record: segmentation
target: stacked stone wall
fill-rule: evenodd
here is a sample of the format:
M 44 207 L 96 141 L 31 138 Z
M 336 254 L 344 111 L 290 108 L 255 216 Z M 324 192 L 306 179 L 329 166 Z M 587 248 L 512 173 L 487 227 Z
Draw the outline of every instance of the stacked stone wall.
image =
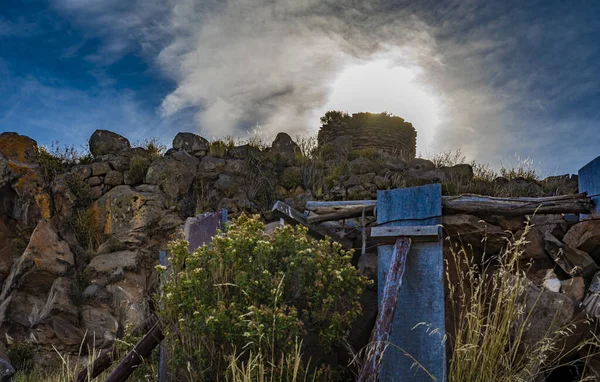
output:
M 352 136 L 352 149 L 376 148 L 376 149 L 407 158 L 414 158 L 416 154 L 416 131 L 412 124 L 399 117 L 382 114 L 358 113 L 352 115 L 330 121 L 322 126 L 318 135 L 318 144 L 322 146 L 333 143 L 335 139 L 341 136 Z

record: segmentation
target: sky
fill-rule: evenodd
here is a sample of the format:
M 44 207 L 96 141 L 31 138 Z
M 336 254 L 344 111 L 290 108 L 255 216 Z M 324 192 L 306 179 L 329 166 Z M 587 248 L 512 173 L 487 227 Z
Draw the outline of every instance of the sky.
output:
M 49 146 L 51 142 L 82 147 L 96 128 L 115 131 L 135 142 L 154 137 L 168 144 L 178 131 L 192 131 L 211 139 L 227 136 L 242 137 L 256 129 L 269 138 L 284 130 L 292 136 L 315 135 L 319 127 L 319 117 L 328 110 L 390 112 L 412 122 L 417 130 L 418 152 L 425 156 L 458 148 L 469 158 L 498 167 L 527 158 L 545 175 L 573 173 L 600 153 L 600 1 L 505 0 L 135 0 L 0 0 L 0 131 L 16 131 Z

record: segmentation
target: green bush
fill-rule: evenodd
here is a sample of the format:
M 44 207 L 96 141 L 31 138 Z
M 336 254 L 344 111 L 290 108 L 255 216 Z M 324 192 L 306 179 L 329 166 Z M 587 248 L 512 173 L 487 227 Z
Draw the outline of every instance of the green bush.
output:
M 173 270 L 162 287 L 160 315 L 168 347 L 172 355 L 173 370 L 185 372 L 178 378 L 197 381 L 222 380 L 230 377 L 232 357 L 243 360 L 252 355 L 267 363 L 264 371 L 288 374 L 288 370 L 272 370 L 287 364 L 279 362 L 281 358 L 294 353 L 296 344 L 308 336 L 317 340 L 319 347 L 326 352 L 343 340 L 351 323 L 360 314 L 361 308 L 358 299 L 368 282 L 351 264 L 351 252 L 344 252 L 339 244 L 326 241 L 317 242 L 307 237 L 306 228 L 282 227 L 271 238 L 264 233 L 264 224 L 257 218 L 243 215 L 229 226 L 228 231 L 215 237 L 210 245 L 202 247 L 189 254 L 187 241 L 174 242 L 170 248 L 170 262 Z
M 11 345 L 7 351 L 7 354 L 9 358 L 11 363 L 16 371 L 23 373 L 28 373 L 33 369 L 35 365 L 34 361 L 35 349 L 35 345 L 23 342 L 18 342 Z
M 129 173 L 134 184 L 138 184 L 143 183 L 146 174 L 152 162 L 150 158 L 146 156 L 142 155 L 134 155 L 130 161 Z

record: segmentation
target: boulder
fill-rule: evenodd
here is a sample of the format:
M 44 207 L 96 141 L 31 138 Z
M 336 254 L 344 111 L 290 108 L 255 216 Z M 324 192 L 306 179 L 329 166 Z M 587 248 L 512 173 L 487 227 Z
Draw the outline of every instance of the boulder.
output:
M 213 156 L 209 156 L 202 158 L 199 164 L 198 171 L 201 176 L 215 176 L 219 173 L 224 169 L 226 164 L 226 160 L 221 158 L 211 157 Z
M 199 160 L 195 157 L 182 151 L 176 156 L 168 156 L 155 160 L 150 166 L 146 175 L 146 183 L 156 185 L 165 193 L 168 204 L 173 206 L 183 199 L 189 194 L 191 186 L 194 181 L 197 171 Z
M 297 155 L 301 152 L 299 147 L 292 139 L 287 133 L 281 133 L 278 134 L 272 144 L 271 149 L 273 153 L 279 154 L 283 158 L 289 163 L 292 163 L 295 159 Z
M 420 158 L 416 158 L 411 160 L 408 164 L 408 169 L 413 172 L 424 172 L 429 171 L 435 169 L 435 164 L 431 161 L 426 159 Z
M 156 232 L 166 233 L 182 222 L 175 214 L 169 211 L 166 205 L 164 195 L 156 186 L 148 185 L 140 186 L 134 189 L 130 186 L 122 185 L 112 189 L 91 205 L 91 213 L 97 221 L 98 225 L 105 234 L 114 235 L 121 240 L 135 240 L 131 243 L 137 243 L 137 240 L 147 240 Z
M 37 142 L 27 136 L 23 136 L 13 132 L 0 133 L 0 153 L 10 161 L 19 162 L 22 164 L 37 164 L 38 150 Z
M 600 222 L 596 220 L 584 220 L 570 228 L 563 238 L 563 242 L 570 247 L 581 250 L 588 253 L 597 263 L 600 263 Z
M 0 382 L 13 382 L 13 377 L 16 373 L 15 369 L 12 365 L 9 359 L 4 343 L 2 342 L 0 345 Z
M 471 246 L 474 253 L 478 258 L 484 254 L 489 255 L 498 254 L 507 243 L 507 233 L 499 227 L 494 225 L 488 224 L 475 216 L 466 214 L 460 214 L 456 215 L 447 215 L 443 216 L 444 236 L 449 236 L 452 242 L 461 244 L 469 251 Z
M 96 177 L 97 176 L 105 175 L 106 174 L 112 170 L 110 164 L 107 162 L 94 162 L 96 163 L 92 163 L 91 167 L 92 171 L 92 176 Z
M 91 271 L 97 273 L 111 273 L 115 271 L 133 271 L 137 270 L 139 266 L 138 257 L 139 256 L 138 252 L 130 251 L 120 251 L 118 252 L 101 255 L 93 257 L 88 266 Z
M 87 179 L 87 184 L 92 187 L 101 185 L 102 183 L 102 179 L 98 176 L 94 176 Z
M 87 335 L 90 343 L 94 343 L 96 347 L 105 348 L 113 344 L 116 338 L 119 325 L 118 321 L 115 318 L 108 310 L 89 306 L 84 306 L 81 312 L 81 318 L 82 326 L 88 330 Z
M 598 269 L 598 267 L 594 261 L 586 252 L 569 247 L 553 236 L 551 233 L 546 231 L 544 234 L 545 248 L 546 251 L 562 269 L 567 274 L 573 277 L 577 276 L 590 277 L 594 275 Z
M 353 174 L 378 173 L 382 167 L 379 163 L 372 160 L 368 158 L 362 157 L 358 157 L 350 162 L 350 169 L 349 173 Z
M 193 155 L 201 156 L 205 155 L 209 148 L 209 142 L 204 138 L 198 135 L 192 133 L 180 132 L 175 137 L 173 141 L 173 148 L 179 150 L 183 150 Z
M 227 197 L 231 197 L 239 191 L 243 187 L 244 183 L 243 179 L 240 179 L 239 177 L 226 174 L 220 174 L 216 182 L 215 183 L 214 187 L 221 192 Z
M 130 142 L 124 137 L 116 133 L 105 130 L 96 130 L 89 139 L 89 147 L 91 154 L 95 157 L 110 154 L 116 154 L 125 149 L 131 148 Z

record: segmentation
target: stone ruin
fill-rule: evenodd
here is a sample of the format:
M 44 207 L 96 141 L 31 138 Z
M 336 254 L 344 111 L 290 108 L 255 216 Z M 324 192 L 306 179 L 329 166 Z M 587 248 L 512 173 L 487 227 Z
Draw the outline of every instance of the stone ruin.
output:
M 351 150 L 372 148 L 408 159 L 413 159 L 416 155 L 416 131 L 412 124 L 397 116 L 393 116 L 385 112 L 380 114 L 366 113 L 356 113 L 351 116 L 340 112 L 328 112 L 322 120 L 323 124 L 318 134 L 318 143 L 320 147 L 330 144 L 338 145 L 339 141 L 335 141 L 341 137 L 351 137 Z

